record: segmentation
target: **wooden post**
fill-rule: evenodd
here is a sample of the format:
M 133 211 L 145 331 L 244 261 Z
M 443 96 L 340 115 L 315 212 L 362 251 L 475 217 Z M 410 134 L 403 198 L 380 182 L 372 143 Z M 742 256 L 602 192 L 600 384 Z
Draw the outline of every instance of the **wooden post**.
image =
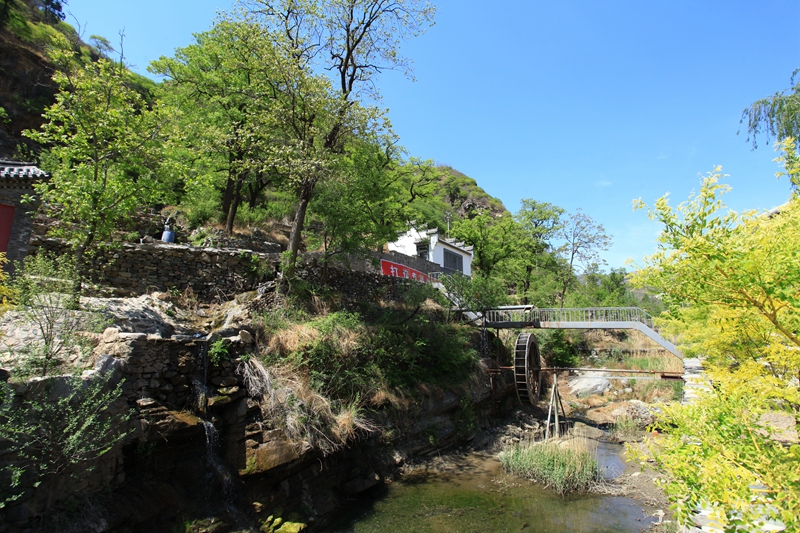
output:
M 554 371 L 553 388 L 553 392 L 551 402 L 554 403 L 555 423 L 555 437 L 557 440 L 560 436 L 559 413 L 559 409 L 560 397 L 558 391 L 557 377 L 557 373 Z

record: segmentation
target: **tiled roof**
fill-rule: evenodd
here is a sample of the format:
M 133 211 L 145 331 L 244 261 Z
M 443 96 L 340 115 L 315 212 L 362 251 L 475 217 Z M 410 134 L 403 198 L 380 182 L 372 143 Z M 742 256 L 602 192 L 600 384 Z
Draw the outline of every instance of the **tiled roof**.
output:
M 0 178 L 6 179 L 35 180 L 42 178 L 47 177 L 47 173 L 37 167 L 32 163 L 20 162 L 4 160 L 0 160 Z

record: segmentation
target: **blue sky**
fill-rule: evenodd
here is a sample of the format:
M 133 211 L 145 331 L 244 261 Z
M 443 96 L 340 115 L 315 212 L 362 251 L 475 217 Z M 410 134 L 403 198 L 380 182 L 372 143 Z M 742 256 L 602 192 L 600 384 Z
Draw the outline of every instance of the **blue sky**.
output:
M 800 1 L 694 1 L 446 0 L 437 2 L 436 24 L 423 36 L 405 44 L 402 53 L 414 60 L 415 83 L 392 71 L 379 78 L 379 87 L 396 132 L 412 155 L 448 164 L 476 180 L 488 193 L 501 199 L 509 210 L 517 211 L 521 197 L 550 202 L 572 211 L 581 207 L 613 236 L 614 246 L 602 255 L 611 267 L 622 266 L 628 257 L 638 262 L 654 250 L 658 226 L 630 207 L 632 199 L 640 197 L 649 204 L 668 191 L 676 204 L 698 187 L 699 176 L 721 164 L 733 189 L 727 200 L 733 209 L 768 209 L 787 201 L 789 181 L 776 179 L 775 151 L 762 138 L 758 149 L 753 151 L 738 123 L 743 109 L 755 100 L 789 87 L 789 77 L 800 64 L 797 30 L 800 25 Z M 134 70 L 145 74 L 148 62 L 192 42 L 192 33 L 208 30 L 218 10 L 231 9 L 232 0 L 136 0 L 69 0 L 66 10 L 83 26 L 84 39 L 95 33 L 117 43 L 119 30 L 125 29 L 124 51 Z

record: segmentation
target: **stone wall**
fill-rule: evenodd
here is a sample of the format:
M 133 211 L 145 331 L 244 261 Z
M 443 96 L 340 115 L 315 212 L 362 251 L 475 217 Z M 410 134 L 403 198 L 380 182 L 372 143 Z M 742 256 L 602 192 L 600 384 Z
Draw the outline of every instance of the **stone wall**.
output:
M 138 295 L 151 291 L 190 290 L 202 301 L 227 300 L 236 294 L 252 290 L 261 282 L 272 279 L 280 266 L 279 245 L 274 244 L 275 252 L 266 253 L 243 250 L 197 247 L 156 242 L 140 244 L 125 243 L 113 248 L 101 248 L 91 263 L 90 281 L 102 287 L 110 288 L 115 295 L 124 296 Z M 426 260 L 392 252 L 372 253 L 372 259 L 353 257 L 325 265 L 320 263 L 323 254 L 309 253 L 301 255 L 298 276 L 305 279 L 319 281 L 330 288 L 343 294 L 348 301 L 376 301 L 382 298 L 394 299 L 400 296 L 402 287 L 411 281 L 381 275 L 379 259 L 384 259 L 405 265 L 426 273 L 439 271 L 439 266 Z M 63 241 L 37 237 L 31 241 L 32 252 L 41 249 L 60 255 L 68 253 L 69 248 Z
M 382 301 L 402 301 L 408 288 L 423 285 L 419 282 L 395 277 L 385 276 L 379 273 L 322 266 L 312 263 L 303 266 L 297 270 L 298 277 L 327 288 L 340 294 L 345 307 L 356 308 L 366 303 L 376 303 Z
M 216 299 L 227 300 L 235 294 L 251 290 L 260 282 L 273 277 L 280 261 L 280 247 L 275 243 L 274 252 L 268 253 L 229 249 L 209 248 L 155 242 L 139 244 L 124 243 L 116 247 L 102 247 L 92 261 L 90 278 L 93 283 L 112 289 L 115 294 L 122 296 L 136 295 L 155 290 L 162 291 L 177 290 L 182 292 L 189 288 L 200 300 L 209 301 Z M 62 241 L 45 238 L 37 238 L 31 240 L 31 248 L 36 250 L 40 248 L 59 255 L 68 253 L 68 246 Z
M 410 256 L 394 251 L 385 251 L 381 252 L 370 252 L 368 257 L 362 257 L 350 256 L 342 258 L 333 258 L 330 264 L 334 268 L 364 272 L 381 273 L 380 261 L 382 259 L 404 265 L 424 273 L 428 274 L 441 271 L 442 267 L 436 263 L 417 257 Z M 314 261 L 318 262 L 322 260 L 324 255 L 320 252 L 304 253 L 303 257 L 305 261 Z

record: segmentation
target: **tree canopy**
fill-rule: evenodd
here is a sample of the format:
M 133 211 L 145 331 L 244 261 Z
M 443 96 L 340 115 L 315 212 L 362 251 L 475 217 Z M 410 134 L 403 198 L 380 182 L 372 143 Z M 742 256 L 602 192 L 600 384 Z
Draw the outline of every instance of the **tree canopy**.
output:
M 132 80 L 122 61 L 116 62 L 106 58 L 90 61 L 77 52 L 62 38 L 52 56 L 61 69 L 53 76 L 60 89 L 55 102 L 44 114 L 45 122 L 40 130 L 27 130 L 25 135 L 50 148 L 43 159 L 43 166 L 51 172 L 51 180 L 34 185 L 44 207 L 53 211 L 63 223 L 53 230 L 75 248 L 77 269 L 82 270 L 84 253 L 96 242 L 108 237 L 119 221 L 136 207 L 156 199 L 162 200 L 169 198 L 163 154 L 169 138 L 167 129 L 171 121 L 161 104 L 148 105 L 139 92 L 131 88 Z
M 764 418 L 782 412 L 797 420 L 800 401 L 800 337 L 800 200 L 793 198 L 777 212 L 769 213 L 726 211 L 722 197 L 730 188 L 723 184 L 719 167 L 703 178 L 699 192 L 673 209 L 665 195 L 651 209 L 638 200 L 635 206 L 646 209 L 650 217 L 663 224 L 657 252 L 646 259 L 644 267 L 634 275 L 634 284 L 662 292 L 671 308 L 666 327 L 681 336 L 681 345 L 689 355 L 703 355 L 716 387 L 691 406 L 671 406 L 656 423 L 666 433 L 654 452 L 660 467 L 670 474 L 666 489 L 684 521 L 699 503 L 709 503 L 722 527 L 773 517 L 778 518 L 791 527 L 797 527 L 800 514 L 800 447 L 788 448 L 776 440 Z
M 788 137 L 798 138 L 800 134 L 800 79 L 796 79 L 800 69 L 794 71 L 790 80 L 791 88 L 777 92 L 771 96 L 756 101 L 744 110 L 740 122 L 747 124 L 748 139 L 756 149 L 758 137 L 763 134 L 768 142 L 771 137 L 780 141 Z

